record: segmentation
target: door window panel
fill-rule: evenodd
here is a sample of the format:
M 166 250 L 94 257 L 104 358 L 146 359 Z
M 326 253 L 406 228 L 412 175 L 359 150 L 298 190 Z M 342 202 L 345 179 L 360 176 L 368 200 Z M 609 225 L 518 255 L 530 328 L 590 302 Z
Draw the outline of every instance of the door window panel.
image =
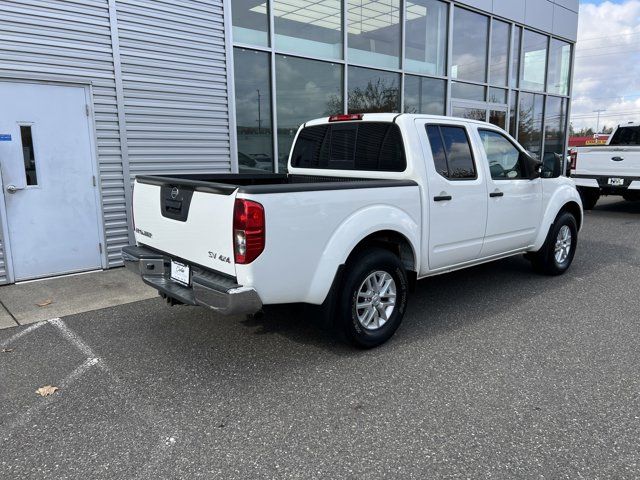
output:
M 497 180 L 509 180 L 525 178 L 525 173 L 520 161 L 520 151 L 505 137 L 498 132 L 486 130 L 479 130 L 482 143 L 489 165 L 492 179 Z
M 440 175 L 451 180 L 468 180 L 477 178 L 475 165 L 468 136 L 464 127 L 436 125 L 427 125 L 426 128 L 428 137 L 430 141 L 434 162 L 436 169 Z M 446 171 L 444 167 L 443 155 L 446 162 Z
M 26 179 L 26 186 L 38 185 L 36 166 L 36 162 L 33 142 L 32 129 L 31 125 L 22 125 L 20 128 L 22 147 Z
M 481 108 L 458 106 L 454 105 L 452 108 L 452 116 L 462 118 L 481 121 L 486 121 L 487 112 L 485 108 Z

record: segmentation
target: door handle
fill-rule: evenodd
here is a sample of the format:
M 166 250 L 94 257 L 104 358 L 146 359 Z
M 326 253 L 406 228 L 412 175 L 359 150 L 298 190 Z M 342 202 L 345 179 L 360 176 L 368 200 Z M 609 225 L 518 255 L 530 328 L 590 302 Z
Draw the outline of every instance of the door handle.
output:
M 442 194 L 444 195 L 435 196 L 434 199 L 435 202 L 446 201 L 448 201 L 452 200 L 452 196 L 450 195 Z
M 14 185 L 11 184 L 6 187 L 7 192 L 11 194 L 15 194 L 18 190 L 22 190 L 25 188 L 23 187 L 17 187 Z
M 493 192 L 492 192 L 488 195 L 492 198 L 499 197 L 503 197 L 504 195 L 504 193 L 500 191 L 495 191 Z
M 611 161 L 612 160 L 617 162 L 625 160 L 624 159 L 624 158 L 619 156 L 614 156 L 616 157 L 612 157 Z

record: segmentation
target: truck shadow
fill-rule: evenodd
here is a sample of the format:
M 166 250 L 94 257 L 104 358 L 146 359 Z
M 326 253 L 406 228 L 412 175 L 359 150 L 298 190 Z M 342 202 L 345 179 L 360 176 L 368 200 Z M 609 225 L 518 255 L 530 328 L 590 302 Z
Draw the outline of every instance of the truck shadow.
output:
M 573 265 L 567 274 L 556 277 L 550 277 L 535 273 L 530 264 L 522 255 L 462 270 L 420 280 L 409 298 L 409 305 L 401 328 L 388 345 L 417 341 L 436 335 L 445 334 L 477 322 L 508 316 L 510 311 L 529 316 L 535 315 L 539 310 L 539 301 L 557 302 L 564 295 L 569 295 L 577 283 L 596 277 L 601 270 L 613 267 L 617 262 L 640 267 L 640 255 L 637 249 L 618 244 L 581 238 Z M 269 309 L 264 317 L 245 320 L 241 324 L 253 330 L 255 335 L 282 335 L 297 343 L 313 345 L 343 355 L 359 355 L 364 351 L 353 350 L 335 338 L 331 331 L 321 328 L 313 322 L 304 306 L 288 305 Z

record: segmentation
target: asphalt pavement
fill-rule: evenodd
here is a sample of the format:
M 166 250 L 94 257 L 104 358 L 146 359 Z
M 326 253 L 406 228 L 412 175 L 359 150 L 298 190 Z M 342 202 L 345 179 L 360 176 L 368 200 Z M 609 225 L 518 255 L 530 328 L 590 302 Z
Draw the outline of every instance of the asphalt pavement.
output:
M 341 344 L 309 322 L 303 309 L 280 308 L 261 319 L 227 318 L 193 307 L 169 307 L 157 298 L 0 331 L 0 478 L 114 479 L 201 478 L 240 479 L 284 478 L 325 479 L 543 478 L 640 479 L 640 204 L 605 200 L 587 216 L 574 263 L 567 275 L 552 278 L 534 274 L 524 258 L 515 258 L 421 281 L 411 299 L 404 323 L 390 343 L 370 351 L 358 351 Z M 60 388 L 52 396 L 39 397 L 34 390 L 49 384 Z

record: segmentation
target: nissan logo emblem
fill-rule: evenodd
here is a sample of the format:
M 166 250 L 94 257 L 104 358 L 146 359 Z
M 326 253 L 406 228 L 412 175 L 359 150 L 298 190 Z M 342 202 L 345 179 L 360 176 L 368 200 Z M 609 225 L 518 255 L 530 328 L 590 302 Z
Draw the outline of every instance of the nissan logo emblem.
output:
M 177 187 L 173 187 L 171 191 L 171 198 L 175 200 L 178 197 L 179 193 L 179 189 Z

